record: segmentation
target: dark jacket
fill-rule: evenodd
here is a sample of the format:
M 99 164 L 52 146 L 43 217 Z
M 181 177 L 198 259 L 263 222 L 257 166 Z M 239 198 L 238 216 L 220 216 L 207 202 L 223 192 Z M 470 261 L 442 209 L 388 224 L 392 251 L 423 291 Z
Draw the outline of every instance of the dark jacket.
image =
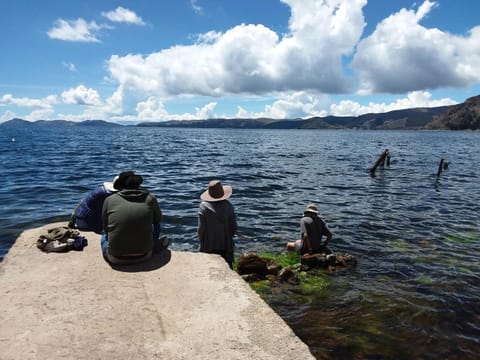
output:
M 233 238 L 237 230 L 237 223 L 233 207 L 227 199 L 219 202 L 212 202 L 202 201 L 199 208 L 198 219 L 198 235 L 200 243 L 200 251 L 203 252 L 222 251 L 233 254 L 234 244 Z
M 110 196 L 105 200 L 103 208 L 103 224 L 104 230 L 107 236 L 108 246 L 108 253 L 113 256 L 123 256 L 133 254 L 145 254 L 152 250 L 153 246 L 152 224 L 159 224 L 163 215 L 155 197 L 144 189 L 124 189 Z
M 97 233 L 101 233 L 103 228 L 102 221 L 102 208 L 105 199 L 113 193 L 106 189 L 104 185 L 102 185 L 90 191 L 77 207 L 74 212 L 76 219 L 76 224 L 80 230 L 93 231 Z
M 328 243 L 328 238 L 332 236 L 330 231 L 324 221 L 317 215 L 313 215 L 311 216 L 304 216 L 301 220 L 300 226 L 301 228 L 301 239 L 304 239 L 304 235 L 307 235 L 311 245 L 312 249 L 312 253 L 316 253 L 321 252 L 323 247 Z M 303 240 L 303 245 L 301 250 L 301 254 L 307 253 L 306 244 Z M 328 237 L 326 243 L 322 243 L 322 237 L 324 236 Z

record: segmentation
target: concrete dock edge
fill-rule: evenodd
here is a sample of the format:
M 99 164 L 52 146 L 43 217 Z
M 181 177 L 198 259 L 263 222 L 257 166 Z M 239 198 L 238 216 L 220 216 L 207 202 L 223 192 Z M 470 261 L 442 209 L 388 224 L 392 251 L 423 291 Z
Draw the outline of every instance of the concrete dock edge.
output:
M 23 232 L 0 264 L 0 356 L 1 360 L 18 359 L 271 359 L 314 359 L 308 348 L 288 326 L 219 256 L 192 252 L 165 251 L 156 255 L 148 263 L 114 268 L 104 261 L 101 255 L 99 235 L 89 232 L 82 232 L 89 242 L 83 251 L 72 251 L 65 253 L 44 253 L 35 247 L 37 238 L 48 229 L 67 224 L 55 223 Z

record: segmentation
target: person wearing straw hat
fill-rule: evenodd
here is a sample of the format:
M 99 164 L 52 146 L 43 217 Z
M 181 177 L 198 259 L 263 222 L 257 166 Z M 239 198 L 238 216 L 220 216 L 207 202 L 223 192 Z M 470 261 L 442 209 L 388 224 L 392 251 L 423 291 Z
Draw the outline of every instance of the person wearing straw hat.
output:
M 94 189 L 88 192 L 86 196 L 74 210 L 71 216 L 68 226 L 71 228 L 75 228 L 84 231 L 92 231 L 99 234 L 102 233 L 103 228 L 101 215 L 103 204 L 106 198 L 120 189 L 113 186 L 120 176 L 117 175 L 112 182 L 105 182 Z
M 198 214 L 198 235 L 200 246 L 199 252 L 211 253 L 221 255 L 228 264 L 230 268 L 233 268 L 233 262 L 234 242 L 233 238 L 237 231 L 237 225 L 236 218 L 233 206 L 228 200 L 232 194 L 233 190 L 231 186 L 224 185 L 218 180 L 211 180 L 208 186 L 208 189 L 203 192 L 200 197 L 201 201 Z
M 296 251 L 300 254 L 314 254 L 321 253 L 330 254 L 331 250 L 327 246 L 332 238 L 332 234 L 325 222 L 319 217 L 318 208 L 313 204 L 309 204 L 306 208 L 303 216 L 300 222 L 301 234 L 301 238 L 293 242 L 287 242 L 287 250 L 292 250 Z M 322 237 L 326 235 L 326 240 L 322 244 Z

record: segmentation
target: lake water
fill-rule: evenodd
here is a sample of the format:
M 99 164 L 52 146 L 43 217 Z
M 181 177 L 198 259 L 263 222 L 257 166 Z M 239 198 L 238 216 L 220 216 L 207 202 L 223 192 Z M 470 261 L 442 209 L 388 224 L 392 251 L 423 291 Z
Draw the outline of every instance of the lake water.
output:
M 480 132 L 269 130 L 199 129 L 65 127 L 57 128 L 36 126 L 19 129 L 0 128 L 0 166 L 3 184 L 0 188 L 0 257 L 4 256 L 15 239 L 25 229 L 67 219 L 72 210 L 89 190 L 124 170 L 134 170 L 144 176 L 144 183 L 158 198 L 164 214 L 163 230 L 173 242 L 172 249 L 197 251 L 196 231 L 199 196 L 211 179 L 218 178 L 235 189 L 231 200 L 237 213 L 239 228 L 236 252 L 251 251 L 284 252 L 286 242 L 298 238 L 300 217 L 307 204 L 314 201 L 334 234 L 332 250 L 353 254 L 359 260 L 356 269 L 325 275 L 328 288 L 311 296 L 303 296 L 290 291 L 264 294 L 264 298 L 309 346 L 317 358 L 397 359 L 402 358 L 447 359 L 475 359 L 480 352 Z M 386 147 L 390 150 L 391 164 L 370 176 L 368 170 Z M 449 168 L 437 179 L 437 168 L 441 157 L 449 161 Z

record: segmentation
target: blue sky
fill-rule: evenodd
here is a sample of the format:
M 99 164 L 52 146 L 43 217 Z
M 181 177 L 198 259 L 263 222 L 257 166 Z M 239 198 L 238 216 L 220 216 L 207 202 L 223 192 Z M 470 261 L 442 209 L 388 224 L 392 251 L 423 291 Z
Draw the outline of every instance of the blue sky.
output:
M 382 112 L 404 108 L 455 104 L 480 93 L 480 0 L 439 0 L 435 1 L 379 0 L 157 0 L 113 1 L 15 0 L 0 2 L 0 23 L 2 28 L 0 66 L 0 123 L 17 117 L 32 121 L 62 119 L 75 121 L 101 119 L 116 122 L 135 122 L 202 119 L 219 117 L 232 118 L 302 118 L 331 115 L 358 115 L 370 112 Z

